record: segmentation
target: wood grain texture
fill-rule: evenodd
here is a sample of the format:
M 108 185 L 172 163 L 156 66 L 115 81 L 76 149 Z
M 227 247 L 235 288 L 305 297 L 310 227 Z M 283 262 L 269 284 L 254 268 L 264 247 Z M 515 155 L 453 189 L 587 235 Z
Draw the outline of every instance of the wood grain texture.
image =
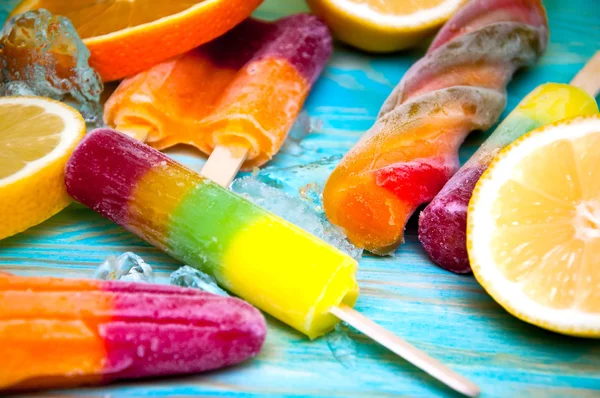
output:
M 459 276 L 443 271 L 429 262 L 416 239 L 416 223 L 414 219 L 408 226 L 405 243 L 393 257 L 379 258 L 366 255 L 361 261 L 358 275 L 362 294 L 355 308 L 479 384 L 485 397 L 600 397 L 600 341 L 571 338 L 544 331 L 513 318 L 495 303 L 471 276 Z M 358 333 L 350 334 L 357 344 L 357 359 L 355 367 L 346 368 L 333 357 L 325 338 L 312 342 L 275 320 L 269 318 L 269 333 L 264 350 L 256 359 L 238 367 L 198 376 L 142 381 L 85 389 L 54 392 L 62 396 L 187 396 L 192 395 L 248 397 L 277 396 L 364 396 L 457 397 L 455 393 Z M 338 45 L 329 65 L 306 104 L 309 114 L 322 122 L 322 126 L 303 141 L 301 155 L 281 154 L 270 164 L 278 166 L 301 164 L 347 151 L 372 124 L 383 101 L 408 68 L 424 51 L 418 50 L 385 56 L 372 56 Z M 126 231 L 76 203 L 42 225 L 0 242 L 0 270 L 26 275 L 53 275 L 71 277 L 91 277 L 93 270 L 108 255 L 132 250 L 144 257 L 164 280 L 179 264 Z M 568 82 L 600 46 L 600 9 L 598 0 L 546 0 L 551 29 L 551 42 L 546 54 L 536 68 L 520 72 L 509 86 L 508 112 L 535 86 L 549 81 Z M 266 1 L 256 15 L 272 19 L 291 12 L 305 9 L 302 1 Z M 198 170 L 205 161 L 194 151 L 177 149 L 171 152 L 175 158 Z M 484 132 L 471 135 L 461 150 L 461 160 L 465 160 L 487 136 Z M 9 6 L 8 0 L 0 0 L 0 13 Z

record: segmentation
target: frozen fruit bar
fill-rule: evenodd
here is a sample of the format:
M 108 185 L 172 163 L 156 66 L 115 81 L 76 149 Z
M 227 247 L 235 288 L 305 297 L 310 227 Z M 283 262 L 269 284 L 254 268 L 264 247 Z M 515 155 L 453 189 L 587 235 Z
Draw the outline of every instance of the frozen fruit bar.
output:
M 220 285 L 312 338 L 324 334 L 340 320 L 329 313 L 330 308 L 342 303 L 353 306 L 357 298 L 358 288 L 355 276 L 358 264 L 351 257 L 301 229 L 266 211 L 224 188 L 175 162 L 160 152 L 127 136 L 108 129 L 101 129 L 88 134 L 75 150 L 66 167 L 66 189 L 73 198 L 126 228 L 184 263 L 198 268 L 214 277 Z
M 487 130 L 497 121 L 506 103 L 505 87 L 517 68 L 534 64 L 547 45 L 548 32 L 545 12 L 539 0 L 475 0 L 470 2 L 446 23 L 424 57 L 411 68 L 385 103 L 375 124 L 349 152 L 334 171 L 327 182 L 324 191 L 324 205 L 328 218 L 335 224 L 343 228 L 353 243 L 376 254 L 385 255 L 393 252 L 402 241 L 406 222 L 419 206 L 430 201 L 459 168 L 458 149 L 465 137 L 474 130 Z
M 159 150 L 178 144 L 190 144 L 209 155 L 217 145 L 228 147 L 240 146 L 249 150 L 243 168 L 249 170 L 266 162 L 277 153 L 301 109 L 308 94 L 323 68 L 332 50 L 331 38 L 328 29 L 317 17 L 306 14 L 297 14 L 272 23 L 249 19 L 215 41 L 152 68 L 122 82 L 105 106 L 105 121 L 107 125 L 145 142 Z
M 239 299 L 223 297 L 196 290 L 169 286 L 120 282 L 32 277 L 19 277 L 0 273 L 0 356 L 0 389 L 19 389 L 61 387 L 100 383 L 121 379 L 196 373 L 236 364 L 254 356 L 260 351 L 266 335 L 266 323 L 260 312 Z

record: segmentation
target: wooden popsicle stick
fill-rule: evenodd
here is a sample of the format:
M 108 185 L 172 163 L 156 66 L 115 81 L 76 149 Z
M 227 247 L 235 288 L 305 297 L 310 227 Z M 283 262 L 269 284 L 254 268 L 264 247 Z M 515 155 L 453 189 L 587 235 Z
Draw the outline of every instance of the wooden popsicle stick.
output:
M 249 150 L 247 147 L 239 146 L 225 146 L 217 145 L 211 154 L 200 172 L 204 176 L 225 187 L 229 186 L 239 171 L 247 157 Z M 115 129 L 120 132 L 126 134 L 139 141 L 145 142 L 148 134 L 154 127 L 146 125 L 117 125 Z
M 349 306 L 343 304 L 330 309 L 330 313 L 352 326 L 372 339 L 427 373 L 436 379 L 458 392 L 466 396 L 473 397 L 477 397 L 480 393 L 479 387 L 475 384 L 415 347 L 371 320 Z
M 127 135 L 137 140 L 138 141 L 145 142 L 149 132 L 153 130 L 153 126 L 145 125 L 131 125 L 127 124 L 125 125 L 117 125 L 115 128 L 117 131 Z
M 585 91 L 593 97 L 594 97 L 600 93 L 600 51 L 598 51 L 586 64 L 583 69 L 581 69 L 571 82 L 570 84 L 579 88 Z
M 247 147 L 239 146 L 229 147 L 219 145 L 215 147 L 201 171 L 201 174 L 222 186 L 227 188 L 231 183 L 239 171 L 247 156 L 249 151 Z

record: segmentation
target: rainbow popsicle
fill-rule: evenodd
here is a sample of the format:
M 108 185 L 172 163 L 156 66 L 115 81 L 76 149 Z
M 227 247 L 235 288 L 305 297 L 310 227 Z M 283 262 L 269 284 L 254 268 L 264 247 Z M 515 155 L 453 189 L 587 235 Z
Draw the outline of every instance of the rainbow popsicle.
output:
M 506 146 L 527 132 L 553 122 L 572 117 L 598 113 L 598 107 L 594 98 L 579 88 L 565 84 L 548 83 L 538 87 L 527 96 L 520 103 L 468 161 L 446 184 L 420 215 L 419 220 L 419 239 L 432 260 L 441 267 L 457 273 L 467 273 L 471 271 L 466 246 L 466 221 L 468 204 L 475 185 L 494 157 Z
M 260 312 L 239 299 L 219 296 L 196 290 L 170 286 L 103 281 L 14 276 L 0 273 L 0 389 L 25 389 L 72 386 L 101 383 L 122 379 L 196 373 L 236 364 L 254 356 L 260 351 L 266 335 L 266 323 Z
M 325 212 L 331 222 L 343 228 L 352 243 L 379 255 L 387 255 L 394 251 L 403 240 L 406 223 L 419 206 L 430 201 L 459 168 L 458 149 L 469 132 L 489 129 L 500 116 L 506 104 L 506 86 L 518 68 L 534 64 L 544 51 L 548 40 L 547 18 L 541 0 L 472 0 L 454 15 L 440 31 L 425 56 L 411 67 L 383 105 L 375 124 L 345 156 L 327 181 L 323 194 Z
M 307 14 L 296 14 L 271 23 L 248 19 L 226 34 L 214 41 L 123 81 L 105 105 L 105 121 L 107 125 L 143 141 L 160 150 L 178 144 L 190 144 L 210 155 L 216 146 L 249 148 L 243 168 L 249 170 L 268 161 L 276 154 L 286 137 L 314 83 L 323 69 L 332 50 L 331 37 L 327 28 L 317 17 Z
M 112 220 L 183 262 L 209 273 L 224 287 L 282 321 L 313 338 L 328 332 L 339 320 L 329 313 L 330 308 L 342 304 L 353 306 L 358 296 L 358 287 L 355 278 L 357 264 L 354 259 L 297 227 L 269 213 L 207 179 L 185 168 L 161 153 L 124 135 L 108 129 L 101 129 L 88 134 L 76 149 L 66 167 L 66 184 L 68 192 L 73 198 Z

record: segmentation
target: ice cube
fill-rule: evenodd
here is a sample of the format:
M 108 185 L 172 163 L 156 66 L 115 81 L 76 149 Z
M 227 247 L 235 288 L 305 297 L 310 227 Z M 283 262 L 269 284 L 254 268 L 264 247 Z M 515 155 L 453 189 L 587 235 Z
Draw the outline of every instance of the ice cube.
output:
M 314 164 L 278 169 L 265 169 L 252 176 L 236 179 L 232 185 L 232 190 L 261 207 L 281 217 L 341 250 L 356 259 L 361 258 L 362 250 L 351 244 L 341 230 L 328 221 L 322 206 L 322 185 L 337 162 L 329 159 Z M 319 181 L 314 183 L 315 178 Z
M 103 87 L 100 77 L 88 64 L 90 53 L 67 18 L 60 16 L 54 16 L 46 10 L 40 9 L 15 16 L 6 23 L 0 33 L 0 95 L 34 95 L 48 97 L 65 102 L 77 108 L 88 122 L 97 124 L 101 122 L 101 107 L 99 103 Z
M 330 332 L 326 337 L 327 344 L 336 360 L 346 368 L 349 369 L 354 369 L 356 365 L 357 351 L 356 345 L 349 334 L 350 329 L 346 323 L 342 322 L 335 326 L 334 331 Z
M 96 279 L 107 280 L 116 280 L 132 282 L 137 282 L 154 283 L 154 277 L 152 269 L 141 257 L 131 252 L 126 252 L 117 257 L 113 256 L 108 257 L 95 271 L 94 276 Z
M 170 283 L 178 286 L 196 288 L 212 293 L 223 296 L 228 296 L 228 293 L 219 287 L 214 279 L 210 276 L 196 269 L 186 265 L 173 272 L 170 277 Z

